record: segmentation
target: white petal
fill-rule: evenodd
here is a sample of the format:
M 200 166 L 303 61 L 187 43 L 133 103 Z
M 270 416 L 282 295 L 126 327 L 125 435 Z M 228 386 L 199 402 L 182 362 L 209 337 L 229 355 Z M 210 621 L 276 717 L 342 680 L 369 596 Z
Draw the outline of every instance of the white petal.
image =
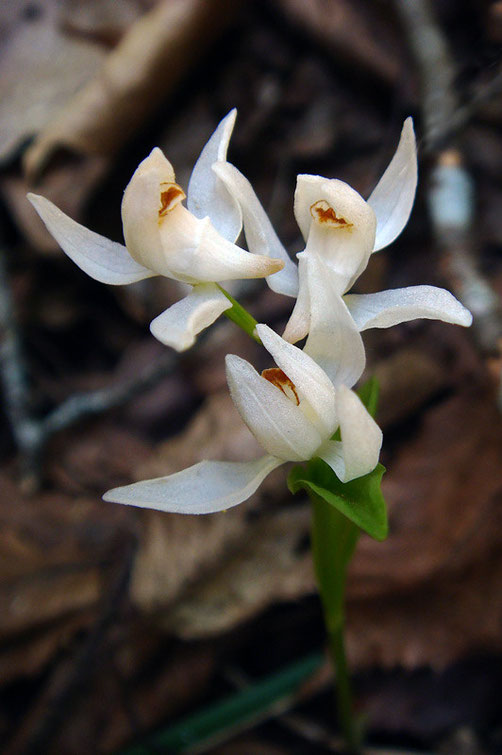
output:
M 283 462 L 268 455 L 249 462 L 233 462 L 203 461 L 172 475 L 139 482 L 110 490 L 102 498 L 107 501 L 170 512 L 185 514 L 204 514 L 222 511 L 232 507 L 244 501 L 254 493 L 266 476 Z
M 295 197 L 295 216 L 307 243 L 305 251 L 314 253 L 321 257 L 339 277 L 340 294 L 349 289 L 357 278 L 365 268 L 374 246 L 376 221 L 373 210 L 355 190 L 342 181 L 309 175 L 298 175 Z
M 237 112 L 234 108 L 220 123 L 203 149 L 195 165 L 189 182 L 187 196 L 187 208 L 198 218 L 209 217 L 213 225 L 222 236 L 230 242 L 234 242 L 239 235 L 242 227 L 242 215 L 238 201 L 227 189 L 224 183 L 212 169 L 213 164 L 219 161 L 226 161 L 228 147 L 230 138 L 234 127 Z
M 232 398 L 243 420 L 260 443 L 270 454 L 286 461 L 301 461 L 311 458 L 315 451 L 321 444 L 322 440 L 320 434 L 299 408 L 275 386 L 259 375 L 249 363 L 235 355 L 226 355 L 227 378 Z
M 174 174 L 171 164 L 157 147 L 139 166 L 125 191 L 122 207 L 122 213 L 126 245 L 132 256 L 139 262 L 148 266 L 159 274 L 192 284 L 246 278 L 260 278 L 282 269 L 284 262 L 263 256 L 253 255 L 228 241 L 216 231 L 208 218 L 198 219 L 181 204 L 182 191 L 174 182 Z M 167 211 L 162 210 L 162 197 L 167 185 L 179 192 L 178 201 Z
M 307 257 L 301 253 L 297 256 L 299 261 L 298 265 L 299 285 L 298 296 L 282 337 L 290 343 L 295 343 L 301 340 L 307 336 L 310 325 L 310 297 L 308 281 L 307 264 Z
M 114 285 L 126 284 L 141 280 L 155 275 L 151 270 L 137 263 L 130 255 L 126 247 L 121 244 L 112 241 L 86 228 L 66 215 L 50 201 L 41 196 L 29 193 L 27 197 L 41 218 L 48 230 L 68 256 L 85 272 L 93 278 L 102 282 Z
M 382 441 L 382 432 L 355 393 L 345 386 L 341 386 L 337 389 L 336 402 L 337 413 L 340 425 L 341 441 L 327 441 L 317 454 L 330 465 L 342 482 L 347 482 L 367 474 L 375 468 L 378 462 Z
M 333 385 L 326 374 L 317 363 L 302 350 L 287 342 L 266 325 L 258 324 L 256 329 L 263 345 L 269 352 L 278 366 L 294 384 L 301 402 L 300 406 L 305 410 L 303 405 L 305 401 L 312 410 L 316 425 L 322 434 L 331 435 L 336 427 L 335 398 L 335 390 Z
M 267 215 L 247 178 L 230 163 L 221 162 L 214 165 L 213 169 L 226 185 L 228 190 L 239 203 L 242 211 L 244 227 L 248 249 L 254 254 L 260 254 L 280 259 L 284 262 L 284 269 L 266 279 L 271 289 L 278 293 L 290 296 L 297 296 L 298 290 L 298 274 L 296 265 L 290 257 L 277 236 Z
M 196 284 L 188 295 L 170 307 L 151 322 L 150 327 L 151 332 L 159 341 L 181 352 L 189 348 L 194 344 L 197 334 L 209 326 L 226 310 L 233 305 L 214 283 Z
M 350 386 L 354 385 L 362 374 L 365 364 L 365 350 L 360 334 L 351 315 L 338 291 L 337 280 L 324 262 L 316 256 L 303 253 L 307 258 L 307 270 L 310 294 L 311 312 L 310 329 L 304 351 L 320 365 L 335 386 L 343 384 Z
M 378 251 L 392 243 L 403 230 L 409 218 L 414 201 L 417 182 L 417 162 L 416 143 L 412 118 L 408 117 L 404 123 L 397 149 L 389 165 L 368 200 L 368 204 L 373 208 L 377 221 L 376 237 L 374 251 Z
M 212 226 L 208 218 L 201 220 L 195 218 L 181 205 L 173 211 L 172 216 L 177 212 L 177 217 L 167 218 L 161 230 L 164 250 L 170 271 L 180 280 L 187 282 L 222 281 L 264 277 L 283 268 L 283 261 L 251 253 L 227 241 Z
M 436 319 L 466 327 L 472 324 L 472 315 L 448 290 L 432 286 L 421 285 L 398 289 L 388 290 L 372 294 L 356 295 L 345 295 L 344 300 L 360 332 L 369 328 L 384 328 L 419 318 L 428 319 Z

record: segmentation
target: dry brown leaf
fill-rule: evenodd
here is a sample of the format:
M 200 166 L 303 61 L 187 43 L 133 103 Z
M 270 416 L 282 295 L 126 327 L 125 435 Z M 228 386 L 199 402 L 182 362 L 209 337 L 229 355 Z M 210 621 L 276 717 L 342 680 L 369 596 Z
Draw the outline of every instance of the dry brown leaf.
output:
M 261 494 L 256 494 L 249 504 L 233 508 L 221 516 L 208 517 L 169 515 L 152 511 L 141 512 L 144 531 L 132 578 L 131 592 L 133 601 L 144 610 L 151 611 L 176 599 L 188 584 L 209 568 L 215 568 L 225 551 L 245 532 L 247 512 Z M 135 470 L 135 478 L 142 479 L 168 475 L 204 459 L 247 460 L 259 455 L 260 447 L 240 418 L 227 392 L 211 396 L 183 433 L 161 445 L 153 457 Z
M 414 346 L 401 348 L 388 358 L 378 363 L 372 372 L 379 382 L 380 388 L 380 396 L 378 414 L 378 422 L 383 428 L 401 420 L 410 417 L 429 400 L 450 384 L 451 376 L 444 366 L 426 352 Z
M 90 3 L 83 0 L 44 0 L 34 8 L 30 2 L 12 3 L 4 19 L 6 41 L 0 59 L 0 98 L 2 105 L 0 120 L 0 159 L 6 158 L 28 138 L 37 135 L 66 106 L 68 102 L 98 71 L 105 57 L 112 35 L 117 39 L 143 10 L 141 4 L 131 1 L 118 4 L 109 0 L 99 3 Z M 84 201 L 102 177 L 109 161 L 101 155 L 84 157 L 62 152 L 35 189 L 63 208 L 70 216 L 78 218 Z M 16 169 L 2 176 L 2 192 L 12 214 L 32 244 L 41 251 L 54 253 L 60 249 L 26 199 L 26 192 L 33 187 Z
M 110 487 L 130 481 L 131 471 L 150 457 L 151 445 L 126 430 L 113 426 L 107 419 L 95 422 L 76 433 L 72 433 L 70 443 L 66 434 L 62 433 L 55 437 L 51 446 L 51 456 L 47 465 L 47 474 L 61 491 L 75 495 L 84 495 L 95 489 L 98 498 Z M 101 504 L 108 509 L 110 504 Z
M 2 191 L 13 215 L 32 244 L 43 251 L 55 253 L 59 248 L 27 201 L 26 192 L 30 190 L 43 194 L 73 218 L 80 219 L 83 204 L 109 167 L 111 157 L 147 118 L 229 22 L 238 4 L 225 0 L 163 0 L 141 17 L 108 55 L 94 78 L 87 75 L 72 92 L 75 96 L 62 95 L 56 112 L 52 108 L 42 124 L 44 128 L 23 156 L 26 177 L 13 172 L 2 179 Z M 74 20 L 77 32 L 83 36 L 86 27 L 93 27 L 97 37 L 109 35 L 110 29 L 104 31 L 94 9 L 82 4 L 80 13 Z M 117 29 L 124 29 L 133 14 L 133 5 L 127 2 L 116 17 Z M 63 25 L 68 27 L 69 10 L 62 14 Z M 136 16 L 143 9 L 138 4 Z M 69 34 L 76 36 L 73 27 Z M 85 35 L 84 44 L 90 45 Z
M 384 481 L 385 494 L 391 503 L 391 537 L 383 547 L 368 539 L 361 544 L 359 562 L 361 576 L 356 594 L 361 597 L 404 589 L 437 576 L 458 574 L 475 560 L 490 553 L 502 536 L 494 526 L 498 520 L 497 498 L 502 491 L 502 467 L 500 463 L 502 447 L 502 427 L 491 395 L 473 390 L 450 399 L 429 410 L 417 435 L 401 446 Z M 365 578 L 366 573 L 372 573 L 371 584 Z M 399 569 L 390 569 L 392 563 L 399 564 Z M 354 569 L 354 580 L 359 571 Z
M 222 558 L 217 570 L 213 574 L 200 570 L 198 584 L 166 614 L 164 623 L 166 627 L 184 639 L 197 639 L 224 632 L 259 614 L 263 609 L 277 602 L 292 600 L 314 591 L 314 579 L 310 553 L 301 547 L 308 537 L 310 524 L 310 511 L 308 506 L 290 506 L 287 510 L 265 515 L 258 522 L 248 523 L 239 540 L 226 558 Z
M 130 674 L 124 678 L 130 680 L 131 704 L 142 727 L 146 730 L 159 723 L 159 719 L 165 720 L 166 716 L 174 717 L 186 708 L 187 704 L 194 704 L 204 692 L 210 681 L 218 660 L 215 650 L 206 643 L 178 648 L 171 656 L 165 659 L 165 652 L 156 659 L 156 672 L 145 679 L 143 670 L 144 666 L 135 669 L 135 675 Z M 132 733 L 130 720 L 120 719 L 115 705 L 109 715 L 101 716 L 101 726 L 99 732 L 103 737 L 103 747 L 105 752 L 115 752 L 117 748 L 131 741 Z M 155 639 L 161 647 L 165 647 L 165 634 Z M 83 718 L 83 727 L 87 728 L 89 719 Z M 99 710 L 99 706 L 94 703 L 95 709 Z M 152 631 L 147 627 L 142 631 Z M 137 651 L 134 645 L 131 652 Z M 116 694 L 121 695 L 120 688 Z
M 61 248 L 50 234 L 26 197 L 27 192 L 34 190 L 52 201 L 71 217 L 77 219 L 81 217 L 83 204 L 102 179 L 108 167 L 109 161 L 104 156 L 80 156 L 67 154 L 53 164 L 44 176 L 43 181 L 38 183 L 35 188 L 19 171 L 10 170 L 1 177 L 1 191 L 10 212 L 25 236 L 34 247 L 44 253 L 62 255 Z
M 12 2 L 3 6 L 2 19 L 3 37 L 0 55 L 0 100 L 2 104 L 0 119 L 0 160 L 4 160 L 16 150 L 24 140 L 39 132 L 62 106 L 97 72 L 107 52 L 103 47 L 87 39 L 64 33 L 59 24 L 60 3 L 55 0 L 39 0 L 35 8 L 29 1 Z
M 3 685 L 40 673 L 58 652 L 69 645 L 77 633 L 88 627 L 92 620 L 92 612 L 80 611 L 55 622 L 51 621 L 47 627 L 37 627 L 29 634 L 22 633 L 19 639 L 13 638 L 3 644 L 0 648 L 0 676 Z
M 121 513 L 118 507 L 107 508 L 99 502 L 82 499 L 72 499 L 62 494 L 45 493 L 35 498 L 24 498 L 11 476 L 5 471 L 1 473 L 0 530 L 0 635 L 3 639 L 20 632 L 26 633 L 35 628 L 76 613 L 93 606 L 101 594 L 102 564 L 117 536 L 117 528 L 121 521 Z
M 66 717 L 48 751 L 76 755 L 93 752 L 114 753 L 132 742 L 145 740 L 148 731 L 185 712 L 187 708 L 197 704 L 198 700 L 206 693 L 217 663 L 217 655 L 214 647 L 206 643 L 179 646 L 170 650 L 164 634 L 147 625 L 136 628 L 136 632 L 126 635 L 120 644 L 105 648 L 95 660 L 93 673 L 86 689 L 86 694 L 74 699 L 71 709 L 71 715 Z M 32 737 L 36 740 L 37 728 L 47 715 L 47 708 L 40 705 L 31 718 L 31 729 L 23 731 L 15 752 L 25 752 Z M 127 655 L 128 662 L 122 662 Z
M 60 15 L 60 25 L 72 35 L 77 35 L 101 41 L 109 46 L 115 45 L 134 22 L 146 9 L 147 5 L 154 5 L 157 0 L 122 0 L 118 3 L 114 0 L 64 0 Z
M 22 583 L 17 581 L 0 585 L 0 612 L 2 617 L 0 625 L 0 636 L 15 634 L 81 610 L 94 605 L 100 593 L 100 573 L 97 566 L 85 568 L 82 564 L 70 564 L 61 564 L 53 570 L 44 569 L 32 574 Z M 73 566 L 75 573 L 70 573 Z
M 490 394 L 475 392 L 457 396 L 429 411 L 417 436 L 403 447 L 393 462 L 384 484 L 387 499 L 391 502 L 391 536 L 385 544 L 378 544 L 367 537 L 361 541 L 351 574 L 349 593 L 351 600 L 348 615 L 353 630 L 350 645 L 355 662 L 359 664 L 405 665 L 411 667 L 427 663 L 440 667 L 470 651 L 479 650 L 501 651 L 502 643 L 502 525 L 500 502 L 502 498 L 502 427 Z
M 154 611 L 177 599 L 186 587 L 203 573 L 217 566 L 226 550 L 242 536 L 246 529 L 246 506 L 233 508 L 221 516 L 209 517 L 187 517 L 180 515 L 167 515 L 161 512 L 145 511 L 142 516 L 142 535 L 140 548 L 135 563 L 131 587 L 131 598 L 140 609 L 147 612 Z
M 164 0 L 137 21 L 113 51 L 109 54 L 97 76 L 82 90 L 48 126 L 25 155 L 25 166 L 29 176 L 39 175 L 54 151 L 64 146 L 79 153 L 108 156 L 115 153 L 124 142 L 176 85 L 181 77 L 229 22 L 238 3 L 227 0 Z

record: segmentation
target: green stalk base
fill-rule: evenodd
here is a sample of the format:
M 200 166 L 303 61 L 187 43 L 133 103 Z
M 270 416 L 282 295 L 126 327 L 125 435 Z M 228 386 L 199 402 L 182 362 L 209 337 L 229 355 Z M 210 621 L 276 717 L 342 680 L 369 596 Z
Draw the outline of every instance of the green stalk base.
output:
M 345 591 L 347 566 L 354 553 L 360 531 L 357 526 L 322 498 L 310 493 L 312 504 L 312 551 L 315 571 L 322 604 L 331 657 L 334 666 L 336 682 L 335 690 L 338 723 L 346 743 L 346 751 L 352 755 L 358 755 L 361 751 L 361 730 L 354 716 L 352 692 L 345 649 Z

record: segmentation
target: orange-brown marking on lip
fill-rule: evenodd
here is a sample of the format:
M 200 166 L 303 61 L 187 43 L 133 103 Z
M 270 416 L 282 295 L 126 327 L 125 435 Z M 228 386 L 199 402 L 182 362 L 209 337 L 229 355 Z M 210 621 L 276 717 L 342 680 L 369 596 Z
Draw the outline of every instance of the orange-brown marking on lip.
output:
M 273 368 L 269 368 L 262 371 L 261 376 L 270 382 L 275 386 L 281 390 L 281 392 L 289 398 L 287 390 L 288 388 L 294 396 L 297 407 L 300 402 L 295 385 L 285 373 L 279 368 L 275 367 Z
M 165 186 L 169 187 L 160 192 L 160 199 L 161 205 L 158 214 L 159 218 L 162 218 L 182 200 L 186 197 L 185 193 L 181 187 L 175 183 L 162 182 L 160 187 Z
M 334 209 L 330 206 L 326 200 L 319 200 L 310 206 L 310 212 L 313 218 L 324 224 L 337 228 L 350 228 L 354 225 L 342 217 L 338 217 Z

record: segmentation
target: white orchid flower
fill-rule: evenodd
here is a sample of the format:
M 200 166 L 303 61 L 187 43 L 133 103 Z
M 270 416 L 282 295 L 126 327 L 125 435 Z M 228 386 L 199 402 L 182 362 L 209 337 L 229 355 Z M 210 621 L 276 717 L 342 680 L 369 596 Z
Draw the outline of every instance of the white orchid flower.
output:
M 448 291 L 432 286 L 416 286 L 365 295 L 345 295 L 366 267 L 371 254 L 387 246 L 397 238 L 406 225 L 414 202 L 417 180 L 416 142 L 411 118 L 407 118 L 403 126 L 398 147 L 389 165 L 367 201 L 343 181 L 310 175 L 298 175 L 294 206 L 295 216 L 306 243 L 305 250 L 298 255 L 298 270 L 292 261 L 283 270 L 268 281 L 273 290 L 283 294 L 298 297 L 283 337 L 294 344 L 306 336 L 312 328 L 312 308 L 316 307 L 320 317 L 325 315 L 315 303 L 321 287 L 327 287 L 331 292 L 333 306 L 340 310 L 342 305 L 334 299 L 341 296 L 359 331 L 374 327 L 387 327 L 417 318 L 437 319 L 465 326 L 471 325 L 472 316 Z M 242 206 L 245 235 L 250 251 L 282 256 L 283 248 L 249 182 L 230 163 L 218 162 L 212 168 Z M 325 263 L 324 276 L 319 278 L 316 263 L 309 263 L 316 256 Z M 314 295 L 310 293 L 312 275 L 315 280 Z M 336 350 L 331 357 L 338 363 Z
M 158 147 L 138 166 L 125 191 L 122 204 L 122 217 L 125 246 L 91 231 L 70 218 L 44 197 L 32 194 L 28 197 L 49 231 L 67 254 L 79 267 L 96 280 L 113 285 L 127 284 L 157 275 L 163 275 L 192 285 L 193 289 L 187 297 L 173 305 L 151 323 L 151 330 L 156 338 L 180 351 L 192 346 L 197 334 L 233 305 L 214 282 L 238 279 L 266 277 L 284 268 L 284 259 L 271 259 L 269 255 L 251 254 L 234 244 L 242 228 L 242 216 L 239 204 L 212 168 L 213 162 L 224 163 L 236 115 L 234 109 L 222 121 L 204 148 L 193 170 L 188 187 L 188 198 L 176 181 L 173 167 Z M 188 208 L 181 204 L 186 197 Z
M 248 362 L 233 354 L 226 357 L 227 378 L 233 400 L 242 418 L 267 453 L 261 458 L 248 462 L 203 461 L 173 475 L 140 482 L 111 490 L 103 498 L 108 501 L 178 513 L 203 514 L 225 510 L 242 502 L 254 493 L 265 477 L 275 468 L 287 462 L 300 462 L 319 456 L 334 470 L 341 481 L 346 482 L 371 472 L 377 466 L 382 439 L 381 431 L 355 393 L 339 381 L 336 386 L 313 357 L 283 339 L 266 325 L 257 325 L 258 336 L 277 364 L 259 375 Z M 314 353 L 323 348 L 321 342 L 310 346 Z M 331 440 L 338 428 L 342 440 Z

